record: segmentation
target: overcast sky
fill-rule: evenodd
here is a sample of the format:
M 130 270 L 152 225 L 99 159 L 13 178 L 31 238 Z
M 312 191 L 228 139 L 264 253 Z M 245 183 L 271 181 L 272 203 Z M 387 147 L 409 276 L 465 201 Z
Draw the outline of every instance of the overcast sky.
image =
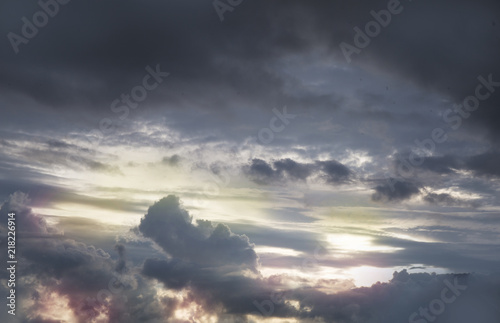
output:
M 7 213 L 17 212 L 17 316 L 1 311 L 1 322 L 159 322 L 415 322 L 496 323 L 500 321 L 500 3 L 496 1 L 415 0 L 351 1 L 171 0 L 153 1 L 4 0 L 0 5 L 0 27 L 4 36 L 0 50 L 0 225 L 2 251 L 7 249 Z M 2 295 L 7 293 L 8 272 L 0 272 Z

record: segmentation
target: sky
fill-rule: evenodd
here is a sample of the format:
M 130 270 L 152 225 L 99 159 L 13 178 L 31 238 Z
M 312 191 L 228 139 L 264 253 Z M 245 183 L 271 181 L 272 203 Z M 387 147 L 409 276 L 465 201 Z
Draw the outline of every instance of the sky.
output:
M 16 251 L 15 289 L 9 285 L 10 271 L 0 270 L 0 290 L 4 298 L 16 291 L 15 316 L 2 304 L 0 321 L 28 323 L 132 322 L 351 323 L 500 322 L 500 2 L 492 0 L 467 1 L 393 0 L 376 1 L 216 0 L 116 1 L 41 0 L 37 2 L 5 0 L 0 3 L 0 28 L 4 36 L 0 50 L 0 235 L 2 269 L 8 267 L 9 213 L 15 213 Z

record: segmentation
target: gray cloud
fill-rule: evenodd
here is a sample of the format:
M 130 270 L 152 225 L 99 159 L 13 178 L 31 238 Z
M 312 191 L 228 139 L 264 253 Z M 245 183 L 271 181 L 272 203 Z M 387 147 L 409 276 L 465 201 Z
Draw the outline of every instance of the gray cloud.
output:
M 500 316 L 493 299 L 499 298 L 491 286 L 499 284 L 498 275 L 486 276 L 464 274 L 460 275 L 410 274 L 405 270 L 394 273 L 393 278 L 389 283 L 378 283 L 368 288 L 361 288 L 335 294 L 329 295 L 313 291 L 297 291 L 293 296 L 302 300 L 301 306 L 310 308 L 310 311 L 301 313 L 301 317 L 320 317 L 327 321 L 344 322 L 366 322 L 370 323 L 393 322 L 411 322 L 410 317 L 427 322 L 419 308 L 426 309 L 431 315 L 431 320 L 462 322 L 478 321 L 484 323 L 495 322 Z M 441 313 L 429 309 L 430 304 L 436 299 L 440 300 L 443 294 L 450 295 L 454 292 L 453 302 L 447 304 Z M 460 287 L 452 290 L 449 285 Z M 440 315 L 431 314 L 435 312 Z
M 178 166 L 181 160 L 181 157 L 178 155 L 174 154 L 174 155 L 168 157 L 164 157 L 162 160 L 163 163 L 168 165 L 171 166 Z
M 138 227 L 143 235 L 152 239 L 162 247 L 166 253 L 173 257 L 184 261 L 197 263 L 206 266 L 240 266 L 244 269 L 257 270 L 257 256 L 247 236 L 233 234 L 227 226 L 223 224 L 213 225 L 210 221 L 202 220 L 197 220 L 196 225 L 192 223 L 192 219 L 188 212 L 182 208 L 178 197 L 169 195 L 151 206 Z
M 253 181 L 259 184 L 269 184 L 283 182 L 287 180 L 298 181 L 296 180 L 305 181 L 314 176 L 318 176 L 324 179 L 326 183 L 333 184 L 340 184 L 345 183 L 352 179 L 353 175 L 352 171 L 344 165 L 334 160 L 322 161 L 316 161 L 312 163 L 299 163 L 289 158 L 273 161 L 271 166 L 271 164 L 261 159 L 252 159 L 249 166 L 244 167 L 245 174 Z
M 496 151 L 488 151 L 480 154 L 465 156 L 448 155 L 442 156 L 420 157 L 421 161 L 417 162 L 413 168 L 413 169 L 420 170 L 425 170 L 440 174 L 448 175 L 453 174 L 460 170 L 473 172 L 477 176 L 500 176 L 500 172 L 497 165 L 500 163 L 500 153 Z M 405 164 L 408 165 L 408 161 L 403 159 L 398 159 L 394 161 L 396 169 L 402 167 L 406 167 Z
M 0 214 L 3 219 L 9 210 L 17 212 L 18 223 L 26 226 L 31 235 L 24 238 L 22 246 L 23 267 L 22 272 L 24 277 L 36 277 L 35 280 L 23 280 L 18 290 L 20 298 L 31 297 L 35 302 L 22 313 L 24 322 L 43 322 L 48 319 L 38 314 L 45 309 L 45 296 L 48 290 L 68 297 L 70 307 L 81 323 L 89 320 L 89 315 L 105 314 L 110 322 L 161 322 L 170 317 L 175 309 L 184 306 L 175 299 L 157 295 L 149 278 L 154 278 L 163 283 L 165 288 L 173 290 L 189 288 L 188 301 L 198 303 L 209 313 L 220 315 L 220 320 L 245 321 L 246 314 L 253 314 L 285 318 L 296 318 L 304 322 L 317 320 L 345 322 L 370 322 L 374 323 L 406 321 L 415 312 L 419 315 L 419 308 L 441 297 L 443 288 L 448 288 L 447 293 L 456 295 L 456 302 L 447 303 L 446 310 L 439 314 L 440 319 L 463 323 L 473 320 L 483 323 L 493 322 L 499 318 L 497 289 L 500 284 L 499 275 L 464 274 L 460 275 L 410 274 L 404 270 L 396 273 L 389 283 L 377 283 L 371 287 L 357 288 L 332 294 L 324 293 L 326 281 L 312 288 L 283 289 L 280 282 L 283 277 L 275 276 L 264 279 L 258 275 L 248 276 L 233 269 L 255 269 L 255 255 L 248 258 L 247 250 L 253 248 L 246 237 L 232 234 L 226 226 L 214 226 L 207 221 L 199 221 L 196 226 L 191 223 L 191 217 L 180 205 L 178 198 L 170 196 L 152 205 L 139 226 L 140 231 L 151 238 L 175 257 L 168 259 L 146 258 L 139 273 L 134 267 L 128 267 L 126 271 L 134 271 L 134 275 L 124 275 L 126 246 L 116 245 L 118 257 L 114 259 L 101 249 L 61 237 L 39 217 L 26 206 L 27 198 L 24 194 L 17 193 L 1 206 Z M 104 301 L 93 300 L 102 288 L 106 288 L 115 275 L 123 279 L 120 294 L 113 294 Z M 392 241 L 387 238 L 381 238 L 383 244 L 412 248 L 413 242 Z M 189 248 L 200 248 L 217 259 L 210 259 Z M 298 308 L 287 305 L 289 301 L 298 301 Z M 442 259 L 442 251 L 436 249 L 434 256 Z M 450 289 L 450 284 L 460 287 L 459 292 Z M 415 261 L 422 261 L 413 255 L 405 253 Z M 205 241 L 205 245 L 197 243 L 200 239 Z M 237 260 L 224 256 L 229 254 Z
M 481 203 L 475 202 L 464 201 L 462 200 L 454 197 L 449 194 L 445 193 L 430 193 L 426 195 L 425 194 L 424 199 L 425 201 L 431 204 L 449 206 L 459 206 L 474 207 L 478 207 Z
M 331 183 L 336 184 L 344 182 L 348 180 L 352 174 L 348 168 L 342 164 L 334 160 L 328 161 L 319 161 L 317 162 L 320 166 L 325 175 L 327 183 Z
M 389 178 L 385 183 L 379 185 L 374 188 L 375 192 L 372 194 L 372 201 L 386 201 L 390 202 L 395 201 L 403 201 L 412 197 L 420 193 L 418 186 L 411 182 L 401 181 Z
M 280 160 L 274 162 L 273 165 L 277 173 L 281 176 L 287 176 L 292 179 L 297 180 L 305 180 L 312 174 L 314 167 L 312 164 L 306 164 L 298 163 L 289 158 L 284 159 Z
M 118 246 L 119 257 L 116 261 L 102 249 L 66 238 L 55 228 L 47 225 L 43 217 L 34 214 L 28 206 L 27 196 L 22 193 L 15 193 L 0 208 L 0 219 L 5 220 L 8 212 L 15 211 L 18 230 L 17 239 L 18 269 L 17 267 L 18 278 L 16 288 L 20 306 L 17 311 L 20 322 L 42 322 L 47 319 L 46 312 L 51 310 L 47 302 L 51 293 L 65 297 L 68 301 L 68 308 L 77 318 L 78 322 L 87 322 L 101 312 L 110 317 L 110 322 L 160 322 L 162 315 L 161 299 L 157 298 L 150 284 L 142 278 L 132 275 L 119 274 L 119 270 L 123 269 L 124 249 Z M 1 222 L 0 229 L 2 233 L 1 246 L 6 247 L 5 228 L 6 221 Z M 23 306 L 23 300 L 31 299 L 35 301 Z M 5 316 L 7 311 L 2 311 L 0 318 L 7 320 Z M 6 278 L 3 270 L 1 279 L 4 283 Z M 99 294 L 101 290 L 108 290 L 103 294 Z M 114 288 L 114 294 L 108 288 Z M 5 292 L 2 282 L 2 293 Z

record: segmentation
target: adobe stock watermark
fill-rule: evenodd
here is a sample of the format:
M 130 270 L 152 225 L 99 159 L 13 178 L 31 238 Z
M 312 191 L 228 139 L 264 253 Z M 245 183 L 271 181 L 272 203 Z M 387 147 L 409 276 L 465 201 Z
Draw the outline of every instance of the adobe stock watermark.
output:
M 386 173 L 385 178 L 389 185 L 391 190 L 395 191 L 394 184 L 400 180 L 397 178 L 408 178 L 414 175 L 416 168 L 421 167 L 425 161 L 425 156 L 432 156 L 436 148 L 436 144 L 442 144 L 448 140 L 447 131 L 442 128 L 438 127 L 431 130 L 430 137 L 422 140 L 415 139 L 415 147 L 411 149 L 410 154 L 405 158 L 399 155 L 397 157 L 399 162 L 396 168 L 396 178 L 390 177 Z M 474 91 L 474 93 L 464 98 L 462 104 L 454 104 L 452 109 L 447 109 L 443 114 L 443 121 L 453 130 L 457 130 L 461 127 L 463 120 L 469 118 L 473 112 L 479 109 L 481 102 L 487 100 L 495 92 L 496 88 L 500 87 L 500 82 L 493 81 L 493 75 L 489 73 L 488 77 L 480 76 L 477 77 L 478 83 Z
M 286 126 L 290 124 L 290 120 L 295 118 L 297 115 L 287 113 L 287 108 L 285 105 L 281 111 L 277 110 L 279 109 L 273 108 L 272 110 L 275 116 L 270 119 L 269 123 L 269 127 L 265 127 L 259 130 L 257 138 L 261 144 L 267 144 L 271 143 L 274 139 L 275 133 L 279 133 L 283 131 Z
M 117 119 L 103 118 L 99 121 L 99 127 L 91 130 L 84 136 L 87 141 L 88 146 L 87 149 L 99 146 L 105 135 L 109 135 L 116 130 L 114 123 L 119 123 L 128 117 L 131 109 L 137 109 L 141 102 L 145 101 L 149 93 L 157 88 L 170 73 L 160 71 L 160 66 L 158 63 L 153 70 L 151 66 L 146 66 L 145 69 L 147 73 L 142 79 L 141 84 L 134 86 L 129 92 L 121 94 L 119 98 L 117 98 L 111 102 L 110 107 L 111 112 L 119 115 Z M 73 156 L 68 153 L 66 160 L 79 158 L 77 156 Z
M 412 313 L 409 318 L 408 323 L 423 323 L 434 322 L 438 316 L 442 315 L 446 309 L 446 305 L 449 305 L 456 301 L 457 298 L 461 295 L 461 291 L 465 291 L 468 287 L 465 285 L 460 285 L 458 281 L 458 277 L 455 277 L 453 285 L 447 278 L 444 282 L 446 286 L 441 290 L 440 297 L 432 300 L 425 308 L 420 307 L 417 311 Z
M 254 312 L 253 315 L 261 315 L 266 317 L 270 317 L 274 313 L 275 305 L 280 305 L 284 303 L 285 298 L 283 292 L 271 292 L 269 298 L 264 300 L 260 302 L 256 300 L 252 302 L 254 306 L 258 309 L 260 313 Z M 313 253 L 313 257 L 308 257 L 303 260 L 301 266 L 294 266 L 293 269 L 297 269 L 301 271 L 305 271 L 313 267 L 317 266 L 319 262 L 326 254 L 327 249 L 319 243 L 318 243 Z
M 371 42 L 372 39 L 376 37 L 381 33 L 382 29 L 387 27 L 392 22 L 392 16 L 400 14 L 404 9 L 399 0 L 390 0 L 387 4 L 387 9 L 383 9 L 377 12 L 373 10 L 369 12 L 374 19 L 366 23 L 363 31 L 359 26 L 354 27 L 355 34 L 353 40 L 353 45 L 343 41 L 340 45 L 340 48 L 347 62 L 351 64 L 351 56 L 355 54 L 359 55 L 363 49 L 367 47 Z
M 40 29 L 44 27 L 48 24 L 50 19 L 55 17 L 60 12 L 60 5 L 67 5 L 71 0 L 38 0 L 38 5 L 41 9 L 33 14 L 30 21 L 25 15 L 20 19 L 23 23 L 19 34 L 12 32 L 7 33 L 7 37 L 16 55 L 19 53 L 19 46 L 22 44 L 26 45 L 32 39 L 38 35 Z
M 214 0 L 212 4 L 221 22 L 225 21 L 224 20 L 224 15 L 226 12 L 230 12 L 234 11 L 235 7 L 239 6 L 243 1 L 244 0 L 224 0 L 226 1 L 220 0 Z

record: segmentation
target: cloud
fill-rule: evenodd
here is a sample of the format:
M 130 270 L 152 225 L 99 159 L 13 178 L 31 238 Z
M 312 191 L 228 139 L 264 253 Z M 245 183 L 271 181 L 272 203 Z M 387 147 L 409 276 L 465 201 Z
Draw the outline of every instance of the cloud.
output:
M 469 156 L 456 156 L 452 155 L 438 156 L 423 157 L 421 165 L 416 165 L 415 168 L 430 171 L 435 173 L 447 175 L 454 174 L 458 171 L 468 171 L 472 172 L 477 176 L 491 176 L 500 177 L 500 170 L 498 166 L 500 163 L 500 152 L 494 151 L 488 151 L 486 152 Z M 395 162 L 396 167 L 402 166 L 402 161 L 398 159 Z
M 439 156 L 425 157 L 423 162 L 421 166 L 423 169 L 442 174 L 450 174 L 455 173 L 455 171 L 463 167 L 462 161 L 458 158 L 454 156 L 446 155 L 448 156 Z
M 122 273 L 127 269 L 126 264 L 126 251 L 125 246 L 121 244 L 117 244 L 116 246 L 115 244 L 115 249 L 117 252 L 119 256 L 119 258 L 116 264 L 115 269 L 118 273 Z
M 147 322 L 161 322 L 163 308 L 162 301 L 148 281 L 129 272 L 125 275 L 125 247 L 117 245 L 118 259 L 116 260 L 103 250 L 65 237 L 54 227 L 48 225 L 42 216 L 34 214 L 28 206 L 29 200 L 25 194 L 19 192 L 12 195 L 2 205 L 0 211 L 2 239 L 0 245 L 6 247 L 5 228 L 7 213 L 11 211 L 16 212 L 17 233 L 18 277 L 16 287 L 18 300 L 17 317 L 23 322 L 46 322 L 57 321 L 56 317 L 62 317 L 63 313 L 53 312 L 62 310 L 75 322 L 90 322 L 94 316 L 103 315 L 109 318 L 109 322 L 139 322 L 148 316 Z M 1 289 L 4 294 L 7 277 L 2 270 Z M 4 317 L 7 311 L 2 311 L 0 318 L 6 321 L 11 320 Z M 155 321 L 154 316 L 159 318 Z
M 345 182 L 349 180 L 352 173 L 347 167 L 340 163 L 334 160 L 327 161 L 317 161 L 316 163 L 320 165 L 321 169 L 325 175 L 327 183 L 339 184 Z
M 246 314 L 256 310 L 251 301 L 268 295 L 274 290 L 260 277 L 258 259 L 253 247 L 246 236 L 233 234 L 228 226 L 222 224 L 214 225 L 209 221 L 199 219 L 194 225 L 188 212 L 182 208 L 178 197 L 169 195 L 151 206 L 138 227 L 140 232 L 154 241 L 169 255 L 170 259 L 160 259 L 150 258 L 146 259 L 143 265 L 142 272 L 145 276 L 158 279 L 167 288 L 177 289 L 190 288 L 194 296 L 208 309 L 222 308 L 216 312 L 224 312 L 232 314 Z
M 95 150 L 96 146 L 89 149 L 88 147 L 75 145 L 62 140 L 41 138 L 34 136 L 24 141 L 23 140 L 13 141 L 10 144 L 0 143 L 4 148 L 9 146 L 8 150 L 0 154 L 0 162 L 8 160 L 9 157 L 15 156 L 16 160 L 11 167 L 19 165 L 33 164 L 39 167 L 49 166 L 53 168 L 58 167 L 56 168 L 87 170 L 112 174 L 117 175 L 122 175 L 120 169 L 116 166 L 99 161 Z
M 162 160 L 163 163 L 170 166 L 178 166 L 181 160 L 181 158 L 179 155 L 175 154 L 173 155 L 168 157 L 164 157 Z
M 274 290 L 272 286 L 269 282 L 259 278 L 249 277 L 239 274 L 221 272 L 220 268 L 205 268 L 196 263 L 188 263 L 176 260 L 147 259 L 144 264 L 142 273 L 148 277 L 155 278 L 162 282 L 166 288 L 179 289 L 189 287 L 193 295 L 199 303 L 203 304 L 206 309 L 215 309 L 217 314 L 224 313 L 243 315 L 254 312 L 256 309 L 253 303 L 254 300 L 268 297 Z M 280 311 L 291 311 L 292 307 L 281 306 Z
M 374 188 L 375 192 L 373 193 L 371 197 L 373 201 L 390 202 L 398 202 L 406 200 L 420 193 L 420 189 L 414 183 L 405 181 L 401 181 L 389 178 L 385 183 L 379 185 Z
M 289 158 L 276 160 L 270 163 L 260 159 L 252 159 L 249 165 L 245 166 L 243 169 L 248 178 L 258 184 L 263 185 L 278 183 L 289 181 L 306 181 L 315 177 L 322 178 L 327 184 L 342 184 L 351 180 L 353 175 L 350 169 L 344 165 L 334 160 L 320 161 L 316 161 L 312 163 L 303 163 L 297 162 Z
M 367 287 L 338 291 L 337 284 L 350 286 L 345 282 L 319 280 L 312 283 L 302 279 L 300 287 L 292 288 L 286 284 L 295 278 L 277 275 L 264 279 L 258 272 L 257 258 L 252 245 L 245 236 L 233 234 L 228 227 L 201 220 L 194 224 L 188 212 L 183 209 L 178 198 L 171 195 L 153 204 L 143 218 L 137 232 L 155 241 L 169 256 L 162 259 L 145 257 L 144 263 L 138 268 L 126 262 L 126 245 L 120 244 L 115 246 L 117 258 L 98 248 L 65 238 L 29 209 L 27 195 L 16 192 L 1 206 L 0 213 L 2 220 L 10 209 L 16 212 L 18 226 L 25 225 L 31 235 L 24 238 L 20 251 L 22 277 L 19 281 L 19 300 L 32 299 L 20 308 L 22 322 L 44 322 L 59 321 L 51 313 L 56 296 L 60 306 L 62 302 L 76 322 L 87 322 L 97 315 L 112 323 L 123 322 L 183 322 L 174 318 L 177 309 L 187 309 L 194 304 L 199 307 L 190 314 L 199 321 L 206 321 L 211 316 L 230 322 L 247 321 L 250 315 L 257 318 L 268 317 L 295 319 L 305 322 L 323 321 L 377 323 L 408 321 L 411 315 L 421 315 L 420 308 L 428 308 L 431 314 L 444 321 L 489 323 L 497 321 L 500 316 L 497 306 L 500 300 L 497 291 L 500 286 L 500 275 L 456 274 L 437 275 L 409 273 L 405 270 L 395 273 L 391 281 Z M 435 315 L 431 307 L 444 294 L 449 297 L 455 296 L 453 302 L 446 302 L 443 312 Z M 155 279 L 163 284 L 163 290 L 184 293 L 182 297 L 171 297 L 157 291 Z M 442 250 L 434 255 L 441 258 Z M 118 293 L 109 292 L 118 289 Z
M 272 182 L 280 179 L 278 174 L 266 161 L 259 159 L 252 159 L 251 164 L 244 170 L 249 178 L 256 183 L 261 185 L 268 184 Z
M 306 180 L 312 173 L 315 167 L 311 164 L 305 164 L 296 162 L 289 158 L 285 158 L 287 159 L 282 159 L 274 162 L 273 165 L 277 173 L 281 176 L 287 176 L 291 179 L 298 180 Z
M 391 281 L 387 283 L 378 283 L 368 288 L 359 288 L 330 295 L 310 290 L 295 291 L 293 298 L 301 299 L 302 317 L 307 318 L 319 317 L 326 321 L 333 321 L 343 323 L 356 323 L 411 322 L 410 318 L 415 318 L 414 322 L 428 322 L 419 309 L 425 310 L 431 315 L 429 321 L 434 321 L 439 317 L 439 321 L 464 323 L 474 321 L 485 323 L 493 322 L 500 317 L 500 313 L 494 304 L 498 301 L 498 293 L 493 292 L 494 286 L 498 286 L 500 282 L 498 275 L 485 276 L 469 274 L 456 275 L 452 274 L 443 275 L 429 274 L 410 274 L 406 270 L 395 272 Z M 438 302 L 445 305 L 438 311 L 431 308 Z M 444 294 L 448 303 L 441 300 Z
M 434 205 L 451 206 L 457 206 L 476 207 L 480 206 L 480 203 L 472 201 L 465 201 L 461 199 L 452 196 L 452 195 L 445 193 L 429 193 L 423 197 L 424 200 L 429 203 Z
M 476 175 L 483 176 L 491 176 L 500 177 L 500 152 L 486 152 L 486 153 L 475 155 L 465 159 L 465 168 L 473 171 Z
M 421 186 L 410 181 L 401 179 L 387 178 L 385 182 L 373 188 L 374 192 L 371 197 L 372 201 L 379 202 L 401 202 L 418 196 L 422 198 L 423 201 L 431 205 L 439 206 L 476 208 L 482 205 L 481 201 L 465 200 L 448 193 L 438 193 L 430 191 L 426 188 L 421 188 Z M 431 186 L 434 184 L 430 181 Z
M 181 205 L 178 197 L 169 195 L 151 206 L 139 225 L 139 230 L 144 236 L 152 239 L 168 254 L 172 257 L 187 262 L 195 262 L 206 267 L 217 266 L 235 266 L 256 271 L 258 258 L 247 236 L 233 234 L 229 228 L 223 224 L 214 225 L 208 220 L 197 220 L 196 224 L 192 224 L 192 218 L 189 214 Z
M 287 185 L 287 208 L 277 206 L 265 213 L 276 225 L 269 229 L 267 222 L 252 227 L 245 221 L 229 226 L 201 220 L 194 222 L 178 201 L 168 197 L 150 208 L 137 231 L 155 242 L 157 260 L 147 251 L 153 242 L 131 242 L 105 248 L 100 239 L 85 243 L 69 239 L 60 226 L 52 226 L 29 208 L 26 196 L 16 192 L 0 210 L 3 227 L 7 209 L 18 210 L 19 236 L 23 238 L 21 296 L 35 303 L 27 310 L 27 322 L 58 320 L 43 314 L 54 306 L 52 294 L 83 322 L 82 300 L 94 296 L 113 275 L 130 278 L 134 286 L 127 288 L 128 301 L 113 296 L 110 303 L 93 307 L 112 322 L 162 322 L 190 302 L 202 304 L 220 315 L 225 309 L 243 315 L 253 308 L 251 299 L 274 290 L 276 286 L 259 276 L 258 256 L 243 230 L 253 232 L 252 241 L 305 252 L 322 231 L 316 231 L 318 220 L 332 213 L 336 221 L 352 211 L 342 207 L 363 206 L 367 199 L 365 188 L 341 195 L 308 190 L 314 203 L 322 193 L 328 203 L 307 205 L 307 209 L 295 207 L 306 183 L 346 184 L 354 182 L 361 168 L 367 178 L 377 178 L 387 168 L 387 157 L 439 126 L 449 130 L 450 123 L 442 118 L 446 111 L 475 93 L 479 75 L 500 81 L 498 0 L 401 2 L 403 13 L 392 16 L 390 24 L 347 64 L 338 44 L 355 40 L 356 27 L 364 28 L 375 12 L 387 8 L 387 0 L 352 4 L 340 1 L 250 0 L 228 13 L 221 24 L 210 0 L 143 2 L 110 0 L 103 2 L 76 2 L 60 7 L 60 13 L 15 55 L 9 44 L 0 48 L 0 105 L 7 111 L 1 120 L 0 199 L 18 190 L 29 192 L 35 206 L 50 212 L 65 203 L 120 212 L 144 213 L 145 201 L 107 197 L 116 194 L 159 196 L 177 182 L 156 189 L 141 177 L 147 188 L 114 190 L 108 186 L 105 198 L 94 198 L 96 188 L 62 175 L 60 170 L 77 169 L 81 178 L 121 174 L 116 162 L 131 158 L 139 170 L 145 158 L 154 158 L 169 166 L 194 165 L 208 155 L 222 159 L 221 168 L 259 156 L 243 167 L 246 177 L 260 185 Z M 435 156 L 426 158 L 415 177 L 390 184 L 376 181 L 372 200 L 398 203 L 418 197 L 427 203 L 423 212 L 391 218 L 392 224 L 411 219 L 407 232 L 457 244 L 433 244 L 396 241 L 390 246 L 407 248 L 392 254 L 360 255 L 351 262 L 406 265 L 417 259 L 442 266 L 468 268 L 495 268 L 499 170 L 500 108 L 497 85 L 477 110 L 462 118 L 460 131 L 448 132 L 449 141 L 437 147 Z M 333 296 L 311 289 L 288 291 L 287 297 L 304 296 L 298 307 L 276 306 L 273 315 L 307 320 L 380 322 L 409 321 L 387 305 L 402 302 L 414 291 L 432 290 L 433 277 L 401 274 L 392 283 Z M 141 83 L 147 65 L 156 66 L 172 75 L 123 121 L 110 107 L 111 102 Z M 268 145 L 245 144 L 265 126 L 277 130 L 270 107 L 285 104 L 298 116 Z M 6 0 L 0 23 L 4 30 L 21 33 L 22 17 L 32 17 L 39 4 Z M 479 192 L 489 207 L 459 215 L 434 212 L 444 206 L 474 206 L 438 186 L 457 189 L 460 193 Z M 103 117 L 112 119 L 117 131 L 89 149 L 75 143 L 92 139 L 87 130 L 98 127 Z M 235 177 L 225 189 L 225 200 L 243 197 L 246 182 Z M 176 289 L 192 288 L 186 301 L 169 298 L 152 278 Z M 472 322 L 482 318 L 470 316 L 483 305 L 470 300 L 472 310 L 441 319 Z M 99 235 L 102 225 L 73 221 L 80 231 L 92 231 L 87 238 Z M 372 224 L 379 220 L 375 214 L 362 214 Z M 183 156 L 182 160 L 164 150 L 168 146 Z M 485 320 L 500 321 L 485 309 Z M 296 231 L 280 229 L 293 223 Z M 85 29 L 80 26 L 84 21 L 93 21 Z M 190 320 L 209 321 L 203 315 Z M 446 219 L 449 225 L 435 226 Z M 349 157 L 347 151 L 361 152 Z
M 20 236 L 40 236 L 55 233 L 53 229 L 47 226 L 45 219 L 35 215 L 31 211 L 31 209 L 27 206 L 30 202 L 29 196 L 21 192 L 16 192 L 11 195 L 5 203 L 3 203 L 0 209 L 0 215 L 1 225 L 5 226 L 8 220 L 8 213 L 15 212 L 18 216 L 16 228 L 18 228 Z

